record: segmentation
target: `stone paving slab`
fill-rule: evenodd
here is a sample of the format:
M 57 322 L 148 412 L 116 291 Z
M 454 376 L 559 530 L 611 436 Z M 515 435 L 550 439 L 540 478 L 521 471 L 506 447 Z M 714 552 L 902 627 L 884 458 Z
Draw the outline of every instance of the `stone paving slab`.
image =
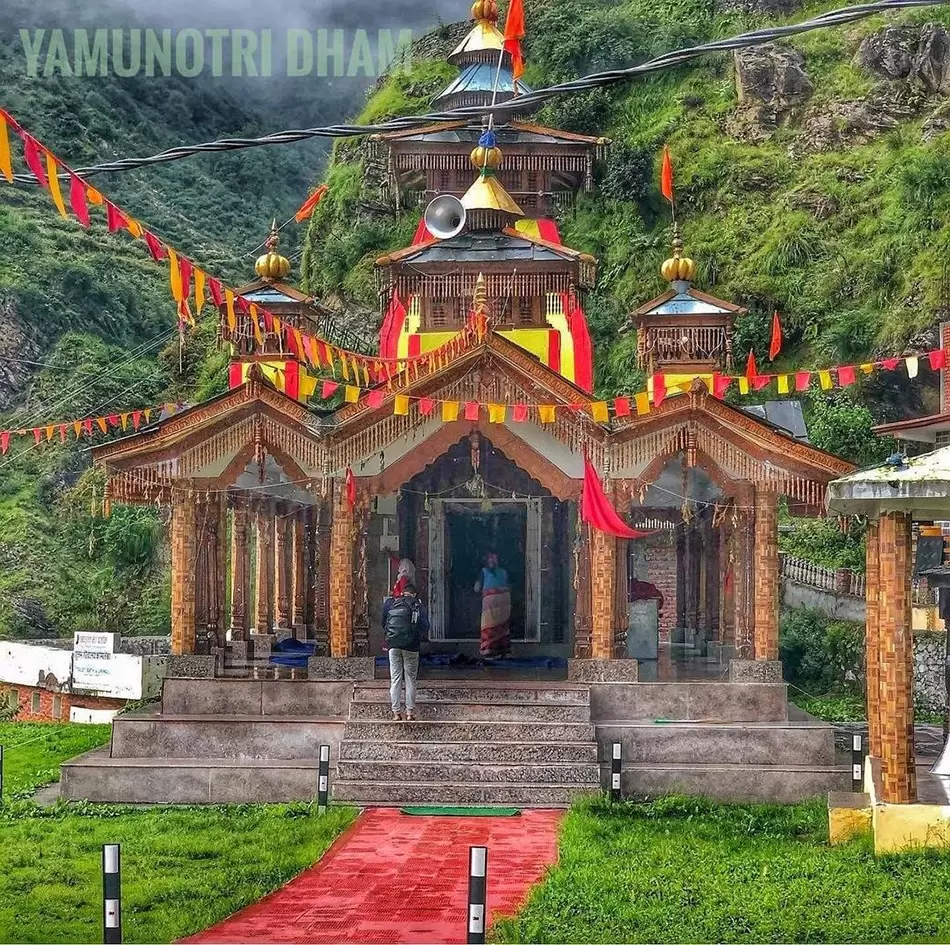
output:
M 461 943 L 466 937 L 468 850 L 473 845 L 488 846 L 488 915 L 513 915 L 557 858 L 557 834 L 563 812 L 531 810 L 514 817 L 413 817 L 388 807 L 365 812 L 320 861 L 270 895 L 212 927 L 182 941 L 206 943 Z

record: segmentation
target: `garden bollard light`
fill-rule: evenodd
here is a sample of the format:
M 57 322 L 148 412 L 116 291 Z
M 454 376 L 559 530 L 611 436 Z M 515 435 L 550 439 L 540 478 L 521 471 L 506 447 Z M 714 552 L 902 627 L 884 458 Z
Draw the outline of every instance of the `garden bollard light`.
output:
M 319 751 L 318 788 L 318 812 L 322 814 L 326 813 L 328 806 L 329 753 L 331 748 L 327 745 L 321 745 Z
M 104 844 L 102 852 L 103 893 L 103 940 L 106 945 L 117 945 L 122 942 L 121 909 L 120 846 L 116 844 Z
M 622 753 L 622 747 L 620 742 L 616 742 L 612 744 L 611 769 L 611 787 L 610 796 L 612 801 L 619 801 L 621 798 L 621 775 Z
M 861 733 L 854 733 L 852 736 L 852 789 L 856 792 L 863 792 L 863 753 L 862 749 L 863 739 Z
M 487 847 L 473 846 L 470 848 L 469 871 L 467 944 L 472 945 L 484 945 L 486 938 L 486 898 L 487 876 Z

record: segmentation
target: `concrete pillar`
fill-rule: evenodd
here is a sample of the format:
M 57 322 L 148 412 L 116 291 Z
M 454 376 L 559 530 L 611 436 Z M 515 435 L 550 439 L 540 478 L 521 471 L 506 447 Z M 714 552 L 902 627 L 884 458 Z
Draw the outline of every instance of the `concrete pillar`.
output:
M 880 666 L 879 707 L 881 749 L 882 801 L 892 803 L 914 803 L 917 796 L 914 751 L 913 706 L 913 637 L 911 623 L 911 537 L 910 517 L 903 513 L 886 513 L 879 517 L 879 584 L 880 588 L 878 621 L 879 635 L 878 662 Z
M 579 508 L 575 502 L 574 509 L 576 528 L 573 559 L 574 563 L 573 585 L 575 590 L 573 625 L 573 654 L 575 659 L 586 659 L 592 657 L 591 646 L 592 609 L 591 588 L 591 529 L 579 521 Z
M 596 659 L 609 659 L 614 657 L 614 589 L 616 578 L 616 565 L 617 539 L 597 529 L 591 528 L 591 559 L 590 572 L 591 602 L 591 658 Z
M 329 568 L 332 519 L 332 498 L 320 502 L 313 515 L 313 569 L 311 574 L 313 607 L 311 618 L 315 647 L 315 655 L 329 655 Z
M 195 580 L 196 550 L 195 505 L 185 490 L 175 488 L 172 493 L 170 541 L 171 549 L 171 655 L 192 655 L 195 651 Z
M 331 657 L 347 657 L 352 655 L 353 637 L 354 531 L 354 512 L 347 499 L 345 485 L 342 481 L 334 484 L 333 517 L 330 534 L 329 560 L 324 566 L 329 568 L 329 629 Z
M 776 661 L 779 657 L 779 578 L 777 493 L 767 488 L 757 487 L 755 491 L 754 623 L 754 657 L 758 660 Z
M 307 524 L 305 520 L 308 513 L 307 509 L 300 509 L 292 519 L 293 539 L 292 559 L 293 583 L 293 599 L 292 622 L 297 639 L 307 639 L 306 614 L 308 562 Z
M 275 573 L 275 605 L 274 630 L 288 630 L 290 626 L 290 612 L 291 600 L 290 581 L 291 577 L 289 553 L 290 549 L 289 535 L 290 517 L 285 507 L 278 507 L 275 519 L 274 565 Z
M 865 656 L 866 678 L 866 699 L 869 728 L 869 739 L 868 754 L 875 758 L 881 758 L 881 722 L 880 715 L 882 694 L 880 690 L 881 669 L 880 660 L 880 614 L 879 610 L 880 582 L 880 558 L 879 529 L 877 521 L 869 521 L 866 534 L 866 649 Z
M 231 554 L 231 608 L 230 633 L 232 642 L 245 641 L 247 636 L 249 593 L 248 519 L 248 510 L 244 501 L 238 498 L 233 510 Z
M 272 608 L 273 586 L 273 552 L 274 520 L 270 503 L 262 502 L 257 511 L 256 520 L 257 541 L 256 546 L 256 614 L 255 627 L 257 634 L 271 634 L 270 616 Z

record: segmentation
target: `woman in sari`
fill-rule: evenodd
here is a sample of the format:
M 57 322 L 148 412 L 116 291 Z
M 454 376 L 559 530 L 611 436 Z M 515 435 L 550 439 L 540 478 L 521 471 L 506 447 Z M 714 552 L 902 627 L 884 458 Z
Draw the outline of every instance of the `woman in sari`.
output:
M 480 642 L 480 656 L 485 657 L 495 657 L 507 655 L 510 645 L 511 590 L 506 570 L 500 567 L 498 556 L 495 552 L 490 552 L 486 559 L 486 566 L 482 568 L 479 580 L 475 585 L 475 592 L 482 594 Z

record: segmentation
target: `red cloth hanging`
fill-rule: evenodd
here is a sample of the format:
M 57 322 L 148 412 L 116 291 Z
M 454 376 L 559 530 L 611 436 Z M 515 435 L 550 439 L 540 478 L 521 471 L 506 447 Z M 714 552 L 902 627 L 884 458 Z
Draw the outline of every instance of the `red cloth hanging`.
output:
M 652 533 L 635 529 L 626 524 L 611 504 L 605 493 L 603 485 L 593 465 L 585 454 L 584 467 L 584 476 L 581 501 L 581 519 L 597 529 L 613 536 L 626 539 L 635 539 L 645 537 Z
M 398 354 L 398 343 L 407 315 L 406 309 L 398 296 L 398 292 L 394 289 L 393 294 L 380 330 L 380 358 L 395 359 Z
M 563 309 L 567 319 L 568 329 L 572 339 L 574 348 L 574 368 L 575 372 L 574 383 L 586 393 L 591 393 L 593 389 L 593 350 L 585 314 L 576 296 L 572 293 L 564 292 L 562 296 Z
M 345 488 L 347 503 L 352 510 L 356 503 L 356 487 L 355 478 L 351 468 L 347 466 L 345 477 Z

